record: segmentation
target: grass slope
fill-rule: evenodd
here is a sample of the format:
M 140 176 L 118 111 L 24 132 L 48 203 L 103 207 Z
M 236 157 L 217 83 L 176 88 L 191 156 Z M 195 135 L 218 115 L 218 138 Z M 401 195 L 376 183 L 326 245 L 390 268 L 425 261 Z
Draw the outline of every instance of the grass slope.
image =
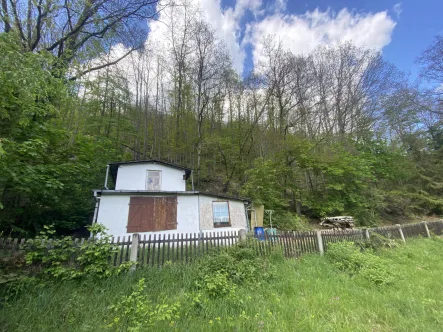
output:
M 139 331 L 173 331 L 441 331 L 443 322 L 443 241 L 439 239 L 417 239 L 399 248 L 381 251 L 380 255 L 400 277 L 391 285 L 377 286 L 358 274 L 352 276 L 337 269 L 327 257 L 307 256 L 299 260 L 287 260 L 277 257 L 271 259 L 272 275 L 266 274 L 267 281 L 262 279 L 263 270 L 255 273 L 255 282 L 233 286 L 235 294 L 213 297 L 201 292 L 199 297 L 195 282 L 199 272 L 196 265 L 180 266 L 170 265 L 161 270 L 153 269 L 142 269 L 131 275 L 98 281 L 54 283 L 26 290 L 7 302 L 0 310 L 0 331 L 96 331 L 107 330 L 106 325 L 114 318 L 110 306 L 119 302 L 133 290 L 140 278 L 145 278 L 147 287 L 144 294 L 154 303 L 180 303 L 179 318 L 158 322 Z

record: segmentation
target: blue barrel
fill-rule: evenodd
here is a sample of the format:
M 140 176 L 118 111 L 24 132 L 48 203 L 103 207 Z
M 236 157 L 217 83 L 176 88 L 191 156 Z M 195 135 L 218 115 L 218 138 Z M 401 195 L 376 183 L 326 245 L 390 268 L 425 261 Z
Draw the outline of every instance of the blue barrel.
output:
M 263 227 L 254 227 L 254 234 L 256 238 L 262 241 L 265 240 L 265 232 Z

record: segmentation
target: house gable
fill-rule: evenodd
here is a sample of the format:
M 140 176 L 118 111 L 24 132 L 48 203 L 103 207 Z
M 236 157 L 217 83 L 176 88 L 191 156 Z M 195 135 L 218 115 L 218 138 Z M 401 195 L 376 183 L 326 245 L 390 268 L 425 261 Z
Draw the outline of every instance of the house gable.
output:
M 181 169 L 158 163 L 146 162 L 148 163 L 131 163 L 118 165 L 118 175 L 116 181 L 115 190 L 138 190 L 161 191 L 186 191 L 186 170 Z

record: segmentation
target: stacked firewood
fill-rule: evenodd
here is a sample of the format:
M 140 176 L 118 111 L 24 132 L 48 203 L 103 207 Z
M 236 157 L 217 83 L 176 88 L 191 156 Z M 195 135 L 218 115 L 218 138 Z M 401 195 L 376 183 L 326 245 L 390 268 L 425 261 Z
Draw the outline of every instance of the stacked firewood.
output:
M 321 221 L 320 225 L 325 228 L 332 229 L 337 229 L 335 228 L 341 229 L 354 228 L 355 224 L 354 223 L 354 218 L 350 216 L 336 216 L 334 217 L 326 217 L 321 219 Z

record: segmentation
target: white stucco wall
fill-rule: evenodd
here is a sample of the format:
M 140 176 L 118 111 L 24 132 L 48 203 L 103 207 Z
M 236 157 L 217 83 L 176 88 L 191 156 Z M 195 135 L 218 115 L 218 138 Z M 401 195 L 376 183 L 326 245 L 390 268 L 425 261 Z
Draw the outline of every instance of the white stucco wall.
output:
M 130 195 L 125 195 L 102 195 L 100 201 L 100 205 L 98 213 L 97 222 L 102 224 L 108 228 L 108 233 L 114 236 L 127 236 L 133 233 L 126 233 L 126 228 L 128 219 Z M 158 232 L 152 232 L 138 233 L 141 234 L 149 234 L 154 233 L 158 234 L 179 233 L 192 233 L 200 231 L 199 230 L 198 195 L 179 195 L 177 198 L 177 228 L 178 229 Z M 158 195 L 145 195 L 152 197 L 158 197 Z
M 148 170 L 156 170 L 161 171 L 161 191 L 186 191 L 186 181 L 183 180 L 184 170 L 178 169 L 159 164 L 145 163 L 147 164 L 130 164 L 120 165 L 118 169 L 117 182 L 115 188 L 117 190 L 146 190 L 146 179 Z
M 244 202 L 235 200 L 230 200 L 223 198 L 212 196 L 200 194 L 200 227 L 201 231 L 206 232 L 219 232 L 235 230 L 246 229 L 247 225 Z M 215 201 L 228 201 L 231 227 L 219 227 L 215 228 L 213 222 L 213 215 L 212 202 Z
M 241 229 L 245 229 L 247 224 L 244 205 L 242 201 L 230 200 L 202 194 L 183 194 L 177 196 L 177 229 L 157 232 L 150 232 L 138 233 L 142 235 L 147 234 L 197 233 L 201 231 L 205 233 L 210 232 L 214 232 L 237 231 Z M 102 224 L 108 228 L 108 233 L 116 237 L 127 236 L 133 234 L 126 232 L 129 210 L 129 205 L 131 194 L 103 194 L 100 199 L 100 203 L 97 218 L 97 222 Z M 214 228 L 213 222 L 212 201 L 229 201 L 229 207 L 231 227 L 222 227 Z M 154 197 L 160 197 L 160 194 L 151 195 L 147 194 L 141 196 Z

